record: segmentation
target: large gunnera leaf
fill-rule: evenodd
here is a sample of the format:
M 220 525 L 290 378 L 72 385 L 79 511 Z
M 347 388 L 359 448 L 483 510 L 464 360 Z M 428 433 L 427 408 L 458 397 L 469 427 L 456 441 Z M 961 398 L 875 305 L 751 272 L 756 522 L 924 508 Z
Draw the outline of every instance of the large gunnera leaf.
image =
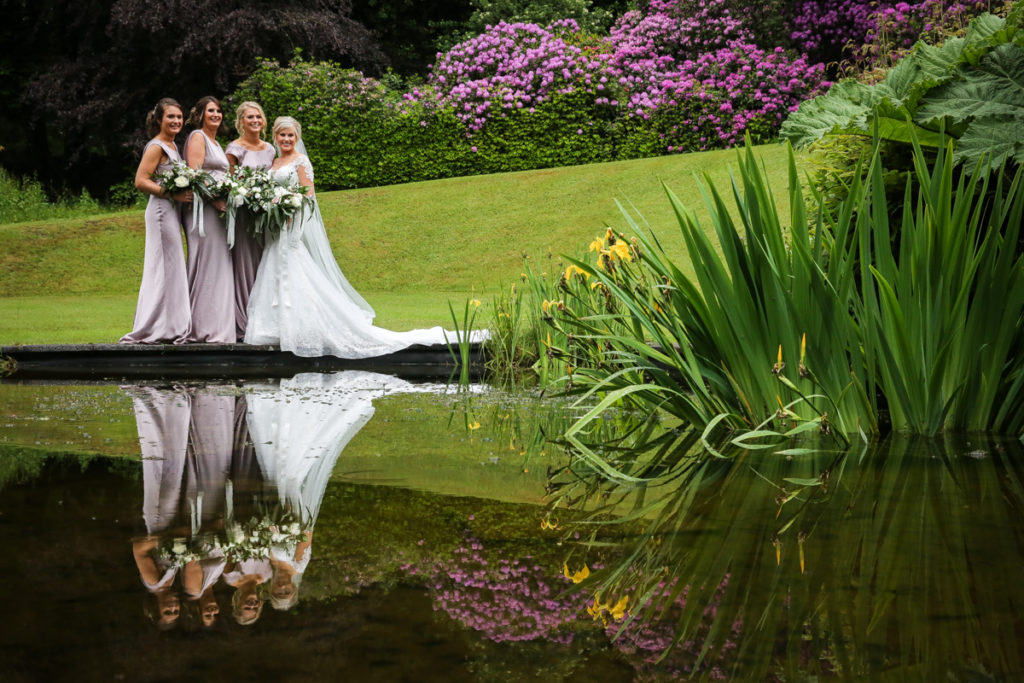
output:
M 919 42 L 912 52 L 890 69 L 882 83 L 868 85 L 848 80 L 835 85 L 825 94 L 802 104 L 783 124 L 780 134 L 798 147 L 806 147 L 828 135 L 870 135 L 876 115 L 878 120 L 877 132 L 884 139 L 910 143 L 913 134 L 921 145 L 934 146 L 940 143 L 939 124 L 944 124 L 946 134 L 956 138 L 965 133 L 968 123 L 981 117 L 994 121 L 1017 116 L 1011 109 L 1020 98 L 1019 59 L 1020 43 L 1019 20 L 1010 21 L 988 13 L 973 19 L 965 38 L 951 38 L 938 47 Z M 976 69 L 985 63 L 985 80 L 979 85 L 961 82 L 966 70 Z M 971 135 L 974 141 L 999 138 L 993 134 L 976 132 Z M 995 88 L 1011 89 L 999 98 L 991 97 L 989 91 Z
M 1021 141 L 1024 137 L 1024 46 L 1006 42 L 985 55 L 977 65 L 963 64 L 957 68 L 955 79 L 930 91 L 919 102 L 917 122 L 931 126 L 941 119 L 954 126 L 967 124 L 956 146 L 956 160 L 966 164 L 971 170 L 984 153 L 989 155 L 988 164 L 991 168 L 999 167 L 1009 156 L 1020 162 Z

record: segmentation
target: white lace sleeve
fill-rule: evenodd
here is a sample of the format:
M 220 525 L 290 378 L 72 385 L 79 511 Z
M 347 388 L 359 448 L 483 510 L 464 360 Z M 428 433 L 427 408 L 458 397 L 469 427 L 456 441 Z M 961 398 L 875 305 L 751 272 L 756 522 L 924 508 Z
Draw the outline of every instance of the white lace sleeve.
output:
M 304 155 L 299 158 L 299 160 L 296 164 L 304 169 L 308 178 L 312 182 L 314 182 L 314 174 L 312 164 L 307 156 Z

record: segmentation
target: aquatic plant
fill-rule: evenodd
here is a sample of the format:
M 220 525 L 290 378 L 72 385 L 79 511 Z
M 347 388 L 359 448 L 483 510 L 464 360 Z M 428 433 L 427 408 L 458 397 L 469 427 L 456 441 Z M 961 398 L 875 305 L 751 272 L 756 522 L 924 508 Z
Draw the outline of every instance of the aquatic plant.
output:
M 571 365 L 563 380 L 572 391 L 604 398 L 565 435 L 578 448 L 585 449 L 579 438 L 607 406 L 623 402 L 657 415 L 665 413 L 710 432 L 720 425 L 747 433 L 743 445 L 817 430 L 842 441 L 855 434 L 893 429 L 932 434 L 945 430 L 993 430 L 1018 434 L 1024 427 L 1024 360 L 1020 322 L 1024 313 L 1024 263 L 1017 249 L 1024 212 L 1023 174 L 959 175 L 954 172 L 952 150 L 940 145 L 932 162 L 918 144 L 914 144 L 914 171 L 894 221 L 886 199 L 882 165 L 877 151 L 834 215 L 816 198 L 817 211 L 808 213 L 791 150 L 789 192 L 790 226 L 784 225 L 768 182 L 748 143 L 732 186 L 734 210 L 707 178 L 704 197 L 714 225 L 714 237 L 707 236 L 694 215 L 669 192 L 696 276 L 690 280 L 652 234 L 623 212 L 637 238 L 631 242 L 610 230 L 592 245 L 600 253 L 596 263 L 571 260 L 581 275 L 563 280 L 564 302 L 549 310 L 548 324 L 572 344 L 550 346 L 553 357 Z M 597 296 L 605 297 L 605 307 L 594 306 Z

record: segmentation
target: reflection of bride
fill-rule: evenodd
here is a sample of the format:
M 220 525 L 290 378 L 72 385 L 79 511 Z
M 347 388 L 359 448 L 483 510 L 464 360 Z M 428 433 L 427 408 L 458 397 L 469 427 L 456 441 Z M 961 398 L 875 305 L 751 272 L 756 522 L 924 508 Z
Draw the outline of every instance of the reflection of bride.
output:
M 374 311 L 347 281 L 334 259 L 313 190 L 313 169 L 302 145 L 300 124 L 292 117 L 280 117 L 274 122 L 273 133 L 281 155 L 274 163 L 272 171 L 276 183 L 287 186 L 302 185 L 310 188 L 308 193 L 312 200 L 279 235 L 269 235 L 250 298 L 245 342 L 251 344 L 279 344 L 281 349 L 305 357 L 332 355 L 344 358 L 364 358 L 385 355 L 415 344 L 429 345 L 445 343 L 445 332 L 439 327 L 401 333 L 373 326 Z
M 260 387 L 248 396 L 248 425 L 260 467 L 266 477 L 276 488 L 281 506 L 293 521 L 291 528 L 278 529 L 271 542 L 270 557 L 273 573 L 270 591 L 273 607 L 288 610 L 297 600 L 298 588 L 310 559 L 313 530 L 330 476 L 343 449 L 374 414 L 372 400 L 386 393 L 430 390 L 394 377 L 368 372 L 348 371 L 328 375 L 305 373 L 281 382 L 280 387 Z

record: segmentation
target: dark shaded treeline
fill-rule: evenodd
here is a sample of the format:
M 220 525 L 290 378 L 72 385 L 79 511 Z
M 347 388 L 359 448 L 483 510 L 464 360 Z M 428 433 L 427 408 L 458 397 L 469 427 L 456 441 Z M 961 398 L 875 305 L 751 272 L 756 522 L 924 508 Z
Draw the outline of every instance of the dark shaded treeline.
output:
M 94 195 L 105 196 L 111 185 L 128 179 L 144 137 L 144 115 L 161 96 L 174 96 L 187 108 L 202 95 L 226 95 L 255 68 L 259 57 L 285 61 L 299 48 L 309 58 L 332 60 L 377 76 L 391 66 L 403 74 L 422 70 L 434 56 L 435 34 L 470 15 L 469 0 L 420 3 L 409 0 L 313 0 L 299 4 L 284 0 L 82 0 L 73 4 L 56 0 L 0 0 L 0 115 L 0 165 L 19 175 L 34 175 L 52 190 L 88 188 Z

